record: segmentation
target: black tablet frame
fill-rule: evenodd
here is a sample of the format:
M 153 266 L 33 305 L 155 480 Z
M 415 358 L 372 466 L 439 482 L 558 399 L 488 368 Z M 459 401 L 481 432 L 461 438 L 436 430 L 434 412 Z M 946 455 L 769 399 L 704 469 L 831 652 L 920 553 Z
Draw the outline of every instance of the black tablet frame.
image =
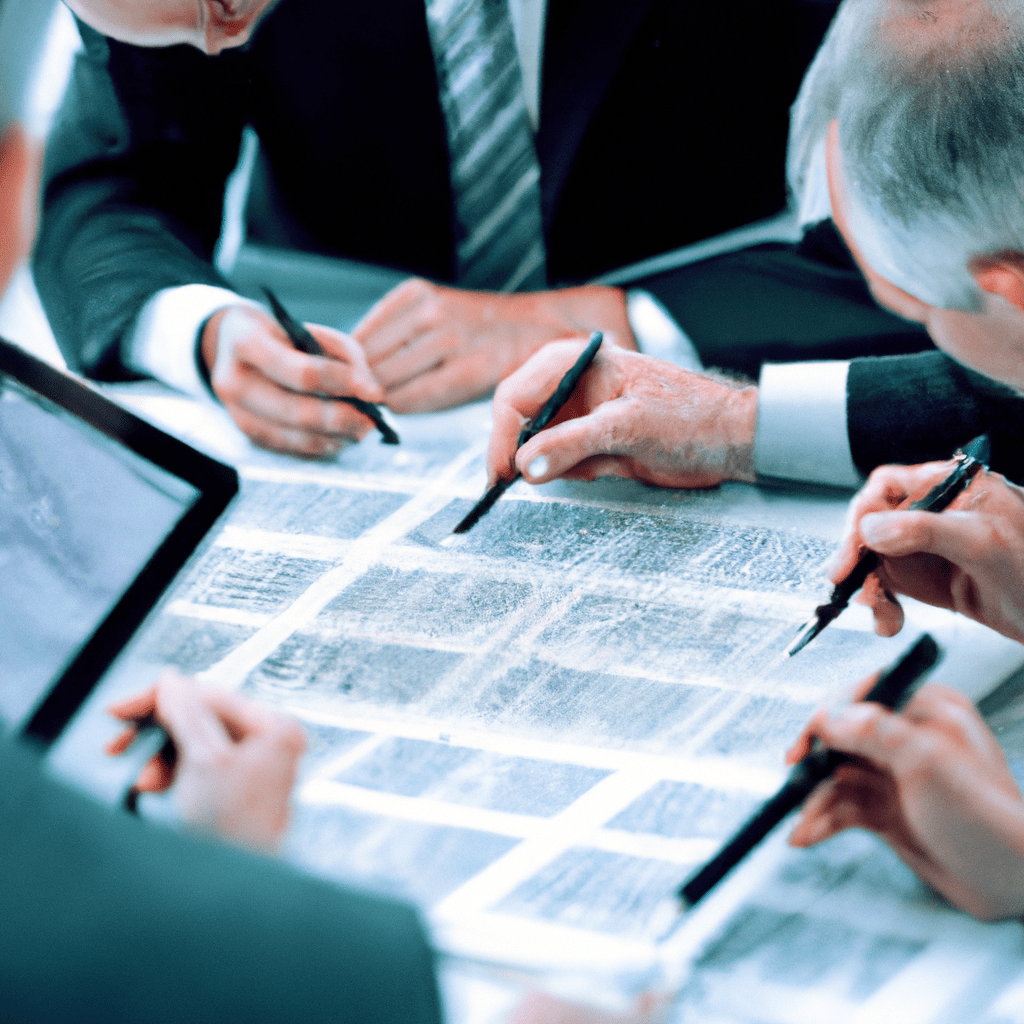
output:
M 52 744 L 84 702 L 239 490 L 237 471 L 197 451 L 106 398 L 84 382 L 37 359 L 0 338 L 0 379 L 9 378 L 75 416 L 137 455 L 193 486 L 200 494 L 195 502 L 177 523 L 108 614 L 59 674 L 20 730 L 23 736 L 46 748 Z

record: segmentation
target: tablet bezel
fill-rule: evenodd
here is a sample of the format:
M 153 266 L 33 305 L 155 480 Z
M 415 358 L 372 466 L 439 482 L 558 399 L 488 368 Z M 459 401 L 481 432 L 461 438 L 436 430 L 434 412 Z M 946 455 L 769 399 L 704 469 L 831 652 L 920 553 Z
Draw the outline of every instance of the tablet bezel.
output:
M 64 666 L 20 730 L 22 735 L 46 748 L 54 742 L 134 634 L 201 541 L 239 490 L 237 471 L 196 450 L 106 398 L 80 379 L 50 366 L 0 338 L 0 379 L 6 377 L 77 417 L 138 456 L 193 486 L 200 493 L 196 501 L 177 523 L 93 633 Z

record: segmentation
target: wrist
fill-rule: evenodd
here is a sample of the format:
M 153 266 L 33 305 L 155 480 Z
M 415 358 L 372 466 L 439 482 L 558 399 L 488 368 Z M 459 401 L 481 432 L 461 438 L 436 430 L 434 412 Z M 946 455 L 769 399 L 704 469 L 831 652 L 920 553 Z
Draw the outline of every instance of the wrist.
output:
M 723 479 L 752 483 L 756 478 L 754 467 L 754 444 L 757 420 L 758 392 L 756 387 L 751 386 L 740 389 L 732 388 L 724 403 L 716 425 L 722 442 L 723 460 Z

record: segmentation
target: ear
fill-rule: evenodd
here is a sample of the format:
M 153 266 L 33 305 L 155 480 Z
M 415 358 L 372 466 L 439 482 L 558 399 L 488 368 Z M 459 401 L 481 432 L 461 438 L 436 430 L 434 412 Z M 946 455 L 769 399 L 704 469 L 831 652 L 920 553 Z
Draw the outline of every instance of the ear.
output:
M 978 286 L 987 292 L 1001 296 L 1020 310 L 1024 311 L 1024 254 L 1016 252 L 1008 251 L 997 254 L 975 257 L 969 261 L 968 268 Z

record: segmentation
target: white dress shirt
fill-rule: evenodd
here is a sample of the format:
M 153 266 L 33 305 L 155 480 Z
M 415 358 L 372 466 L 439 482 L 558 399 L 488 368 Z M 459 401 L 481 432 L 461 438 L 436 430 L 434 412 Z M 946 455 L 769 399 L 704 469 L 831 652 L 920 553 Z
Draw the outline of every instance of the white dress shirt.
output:
M 846 398 L 847 362 L 818 362 L 798 364 L 766 365 L 761 373 L 754 464 L 758 475 L 857 488 L 863 480 L 852 461 L 847 431 Z M 122 346 L 126 364 L 197 398 L 212 399 L 196 364 L 196 339 L 201 325 L 218 310 L 233 304 L 258 305 L 227 289 L 198 284 L 161 290 L 147 302 Z M 663 306 L 647 292 L 632 289 L 627 296 L 628 319 L 642 351 L 695 370 L 702 368 L 695 349 Z M 508 0 L 521 65 L 525 104 L 535 131 L 538 125 L 546 0 Z M 809 188 L 800 212 L 801 224 L 809 224 L 829 216 L 823 145 L 815 167 L 816 188 Z

